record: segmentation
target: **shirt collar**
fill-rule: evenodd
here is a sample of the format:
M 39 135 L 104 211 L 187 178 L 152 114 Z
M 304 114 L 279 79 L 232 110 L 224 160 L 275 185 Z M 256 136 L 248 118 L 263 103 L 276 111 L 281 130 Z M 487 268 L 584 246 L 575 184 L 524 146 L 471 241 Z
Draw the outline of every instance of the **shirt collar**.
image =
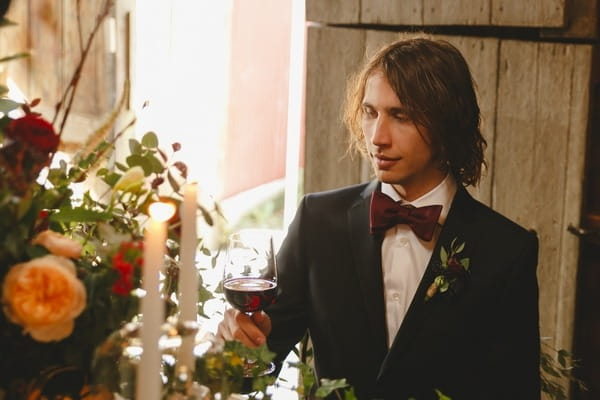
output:
M 409 204 L 418 207 L 433 205 L 442 205 L 442 210 L 438 220 L 439 225 L 443 225 L 450 209 L 451 204 L 457 190 L 457 186 L 452 174 L 447 174 L 445 178 L 434 188 L 420 197 L 410 202 L 405 201 L 394 189 L 391 184 L 382 182 L 381 187 L 381 192 L 387 195 L 395 201 L 401 201 L 405 204 Z

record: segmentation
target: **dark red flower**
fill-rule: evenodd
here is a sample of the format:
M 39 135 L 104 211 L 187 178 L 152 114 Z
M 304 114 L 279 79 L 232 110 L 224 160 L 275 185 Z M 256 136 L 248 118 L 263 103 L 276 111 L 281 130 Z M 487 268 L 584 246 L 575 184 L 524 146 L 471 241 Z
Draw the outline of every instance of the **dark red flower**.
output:
M 13 140 L 22 142 L 30 145 L 41 152 L 46 153 L 52 153 L 56 151 L 60 142 L 60 138 L 55 132 L 53 126 L 49 122 L 38 116 L 33 114 L 28 114 L 20 118 L 11 121 L 6 131 L 6 135 Z
M 461 275 L 465 273 L 465 269 L 461 263 L 454 257 L 450 257 L 447 262 L 448 270 L 451 275 Z
M 139 241 L 140 242 L 126 242 L 122 243 L 118 252 L 112 257 L 113 267 L 119 272 L 119 277 L 115 282 L 112 289 L 114 293 L 123 296 L 129 295 L 134 286 L 134 276 L 136 268 L 141 268 L 143 261 L 141 254 L 143 251 L 143 242 Z
M 134 268 L 132 264 L 124 260 L 123 256 L 121 252 L 118 252 L 113 258 L 113 266 L 119 273 L 119 279 L 114 283 L 113 288 L 113 292 L 119 295 L 125 296 L 128 295 L 133 288 L 133 284 L 132 280 L 133 276 L 133 270 Z

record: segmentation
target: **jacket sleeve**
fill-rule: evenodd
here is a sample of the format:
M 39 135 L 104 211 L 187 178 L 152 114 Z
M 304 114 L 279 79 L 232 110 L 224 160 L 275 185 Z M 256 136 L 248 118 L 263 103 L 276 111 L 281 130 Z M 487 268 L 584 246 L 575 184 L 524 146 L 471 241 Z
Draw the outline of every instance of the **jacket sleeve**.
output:
M 303 239 L 306 234 L 306 196 L 301 202 L 295 217 L 289 228 L 287 235 L 277 255 L 278 283 L 278 296 L 274 305 L 265 310 L 272 320 L 272 331 L 268 338 L 267 343 L 269 349 L 277 354 L 275 361 L 281 368 L 281 363 L 296 344 L 301 340 L 307 329 L 307 295 L 308 291 L 307 284 L 307 267 L 305 243 Z

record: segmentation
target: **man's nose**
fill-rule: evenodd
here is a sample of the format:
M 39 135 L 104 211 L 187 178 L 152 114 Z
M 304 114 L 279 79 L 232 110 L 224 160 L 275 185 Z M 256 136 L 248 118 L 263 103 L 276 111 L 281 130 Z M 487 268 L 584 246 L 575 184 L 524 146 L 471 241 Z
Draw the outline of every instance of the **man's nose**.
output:
M 390 144 L 390 139 L 391 137 L 389 127 L 389 123 L 385 117 L 380 116 L 376 121 L 373 128 L 373 133 L 371 139 L 371 143 L 375 146 L 384 146 Z

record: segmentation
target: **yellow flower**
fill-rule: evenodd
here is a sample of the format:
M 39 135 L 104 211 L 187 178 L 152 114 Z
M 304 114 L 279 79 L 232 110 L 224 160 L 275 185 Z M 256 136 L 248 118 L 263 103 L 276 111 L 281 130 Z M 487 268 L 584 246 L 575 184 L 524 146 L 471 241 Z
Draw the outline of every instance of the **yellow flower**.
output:
M 51 253 L 55 255 L 71 258 L 79 258 L 82 251 L 82 247 L 80 243 L 59 233 L 49 230 L 41 232 L 31 241 L 34 245 L 38 244 L 46 248 Z
M 145 176 L 144 171 L 141 166 L 133 166 L 124 173 L 114 186 L 114 190 L 121 190 L 125 192 L 135 192 L 140 188 L 144 181 Z
M 74 326 L 74 319 L 84 310 L 86 303 L 86 294 L 85 287 L 76 275 L 75 266 L 68 258 L 52 255 L 47 255 L 27 262 L 12 266 L 5 278 L 2 289 L 2 301 L 5 313 L 10 321 L 23 327 L 25 333 L 29 333 L 33 339 L 42 342 L 58 341 L 67 337 L 72 333 Z

